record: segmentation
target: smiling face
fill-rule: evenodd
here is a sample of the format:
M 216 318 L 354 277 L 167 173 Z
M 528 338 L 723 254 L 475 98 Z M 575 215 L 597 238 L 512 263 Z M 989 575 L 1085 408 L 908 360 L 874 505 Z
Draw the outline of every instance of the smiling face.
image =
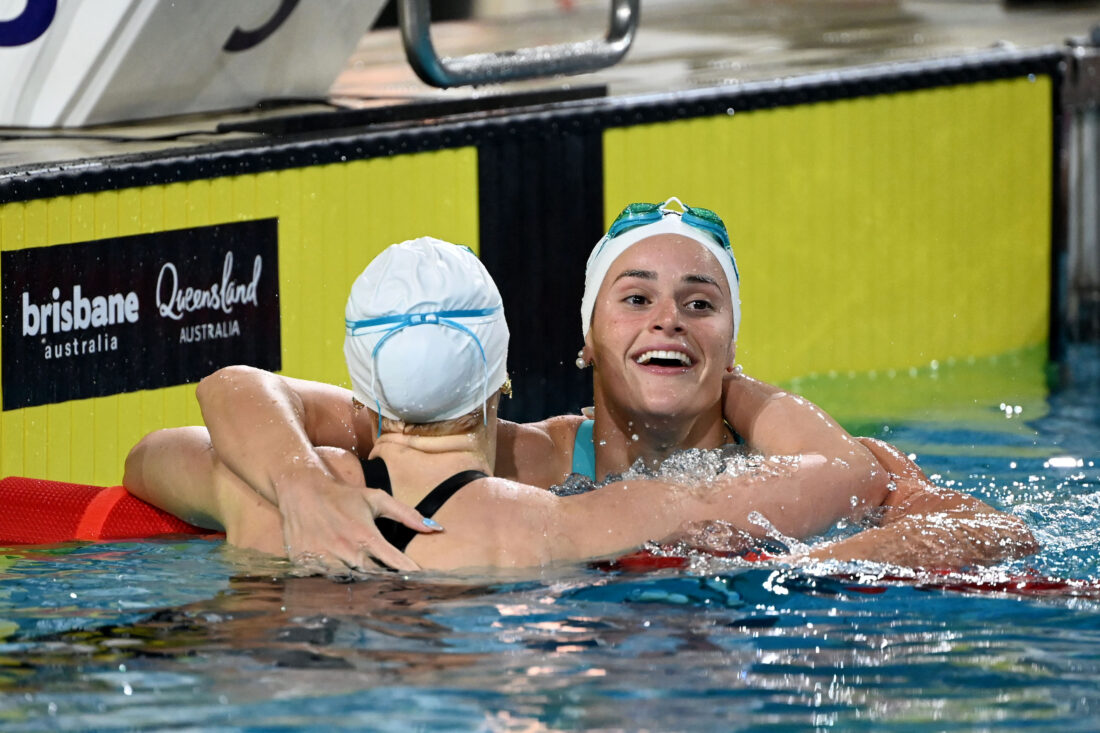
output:
M 722 383 L 734 365 L 733 318 L 730 290 L 724 273 L 714 256 L 693 240 L 674 234 L 659 234 L 632 245 L 613 262 L 598 293 L 584 352 L 594 365 L 594 388 L 596 404 L 630 420 L 648 421 L 693 420 L 710 413 L 721 414 Z

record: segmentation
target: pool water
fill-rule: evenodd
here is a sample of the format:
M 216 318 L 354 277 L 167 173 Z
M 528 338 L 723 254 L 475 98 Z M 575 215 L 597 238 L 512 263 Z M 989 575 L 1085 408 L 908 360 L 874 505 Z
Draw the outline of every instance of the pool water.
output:
M 1048 367 L 1037 352 L 885 375 L 820 375 L 797 384 L 856 432 L 881 436 L 911 453 L 940 484 L 963 488 L 1028 520 L 1044 548 L 1039 555 L 966 576 L 899 579 L 897 570 L 871 566 L 831 567 L 831 574 L 697 557 L 692 572 L 613 573 L 590 568 L 560 569 L 533 579 L 391 575 L 353 583 L 288 576 L 286 566 L 203 539 L 14 549 L 0 551 L 0 727 L 3 731 L 164 729 L 559 730 L 792 730 L 836 727 L 848 730 L 1097 730 L 1100 726 L 1100 526 L 1100 350 L 1077 346 L 1061 367 Z

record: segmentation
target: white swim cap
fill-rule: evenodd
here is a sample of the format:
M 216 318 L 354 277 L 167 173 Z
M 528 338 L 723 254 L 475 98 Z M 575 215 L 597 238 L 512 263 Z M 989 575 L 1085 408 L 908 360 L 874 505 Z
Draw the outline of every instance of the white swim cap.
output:
M 585 288 L 581 306 L 582 335 L 587 337 L 598 292 L 613 262 L 633 244 L 653 236 L 664 234 L 676 234 L 697 242 L 714 256 L 723 270 L 729 285 L 732 303 L 735 341 L 740 326 L 741 314 L 739 291 L 739 274 L 725 227 L 720 218 L 708 210 L 686 206 L 673 196 L 661 204 L 632 204 L 626 208 L 592 250 L 587 262 L 585 274 Z M 683 212 L 667 209 L 669 203 L 674 201 L 682 208 Z
M 355 398 L 384 416 L 410 423 L 430 423 L 456 418 L 473 411 L 505 382 L 508 332 L 498 288 L 478 258 L 467 248 L 425 236 L 388 247 L 370 263 L 353 284 L 346 308 L 346 335 L 344 349 Z

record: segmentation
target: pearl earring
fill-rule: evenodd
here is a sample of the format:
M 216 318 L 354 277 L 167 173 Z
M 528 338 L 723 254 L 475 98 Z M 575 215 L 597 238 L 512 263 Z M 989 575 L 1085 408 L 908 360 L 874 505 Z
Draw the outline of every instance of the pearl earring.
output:
M 585 369 L 589 365 L 586 361 L 583 356 L 583 349 L 578 351 L 578 356 L 575 362 L 577 368 L 581 370 Z

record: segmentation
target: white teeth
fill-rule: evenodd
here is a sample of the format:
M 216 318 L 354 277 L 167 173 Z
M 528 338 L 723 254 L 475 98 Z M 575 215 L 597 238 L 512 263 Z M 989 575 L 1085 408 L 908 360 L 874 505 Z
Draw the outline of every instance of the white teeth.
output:
M 642 354 L 636 358 L 636 362 L 640 364 L 647 364 L 654 359 L 671 360 L 676 361 L 685 366 L 692 366 L 692 361 L 686 354 L 677 351 L 659 350 L 650 350 Z

